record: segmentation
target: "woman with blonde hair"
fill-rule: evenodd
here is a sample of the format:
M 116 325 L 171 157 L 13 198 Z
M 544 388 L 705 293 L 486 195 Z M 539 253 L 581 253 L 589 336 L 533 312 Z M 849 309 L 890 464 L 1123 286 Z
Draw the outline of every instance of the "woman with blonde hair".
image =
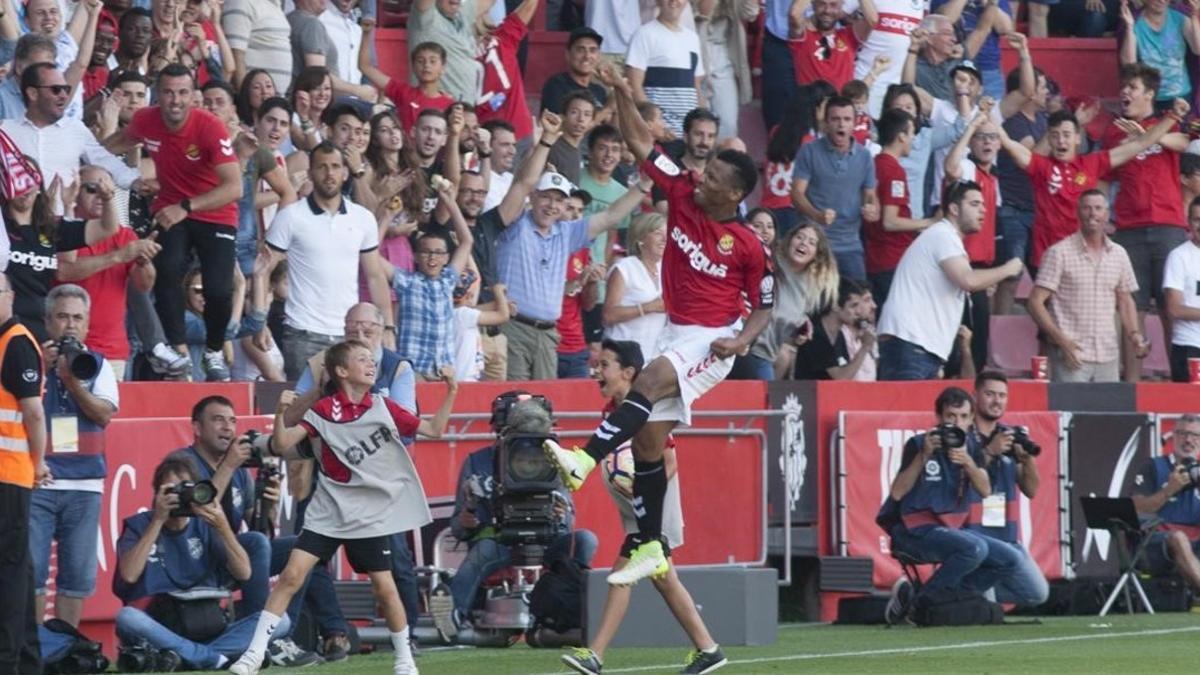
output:
M 657 344 L 659 336 L 666 325 L 667 319 L 662 294 L 661 265 L 666 243 L 666 221 L 662 213 L 641 213 L 631 220 L 627 237 L 630 255 L 619 260 L 610 268 L 602 314 L 602 319 L 605 326 L 605 337 L 614 340 L 627 340 L 635 342 L 641 347 L 644 360 L 648 361 L 658 354 Z
M 775 266 L 776 293 L 771 322 L 758 338 L 744 359 L 743 379 L 789 379 L 794 369 L 797 348 L 810 338 L 812 327 L 809 317 L 835 302 L 840 278 L 832 249 L 822 228 L 810 222 L 803 222 L 785 236 L 776 239 L 773 254 Z

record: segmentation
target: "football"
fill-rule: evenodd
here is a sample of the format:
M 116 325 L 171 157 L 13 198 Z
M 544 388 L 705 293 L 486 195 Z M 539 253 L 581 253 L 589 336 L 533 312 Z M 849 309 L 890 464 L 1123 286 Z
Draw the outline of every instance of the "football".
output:
M 634 463 L 631 446 L 626 446 L 608 455 L 602 462 L 602 468 L 605 479 L 617 488 L 618 492 L 627 495 L 632 495 L 632 491 L 634 471 Z

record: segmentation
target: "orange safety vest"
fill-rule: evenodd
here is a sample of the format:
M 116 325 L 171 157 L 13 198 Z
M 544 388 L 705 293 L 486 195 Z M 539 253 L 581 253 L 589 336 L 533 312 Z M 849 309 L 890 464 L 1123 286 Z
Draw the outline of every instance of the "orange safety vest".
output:
M 34 484 L 35 469 L 33 462 L 18 400 L 10 391 L 0 387 L 0 482 L 15 484 L 32 490 Z M 13 338 L 22 335 L 28 337 L 40 356 L 41 350 L 35 337 L 25 326 L 19 323 L 16 323 L 0 336 L 0 364 L 2 364 L 10 342 Z

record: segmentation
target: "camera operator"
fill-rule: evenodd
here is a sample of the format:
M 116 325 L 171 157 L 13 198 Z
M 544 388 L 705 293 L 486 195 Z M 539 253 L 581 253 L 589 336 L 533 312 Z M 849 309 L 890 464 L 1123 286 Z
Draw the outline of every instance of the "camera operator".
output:
M 1200 585 L 1200 488 L 1195 480 L 1197 457 L 1200 453 L 1200 415 L 1186 414 L 1178 419 L 1173 435 L 1174 451 L 1169 455 L 1155 457 L 1147 461 L 1135 477 L 1133 500 L 1139 514 L 1156 516 L 1163 521 L 1157 531 L 1151 534 L 1142 563 L 1144 570 L 1154 575 L 1163 575 L 1177 572 L 1199 593 Z
M 264 482 L 261 498 L 256 499 L 256 480 L 244 465 L 255 456 L 254 465 L 277 461 L 273 459 L 263 460 L 260 452 L 255 450 L 248 435 L 238 435 L 236 429 L 237 419 L 232 402 L 223 396 L 214 395 L 203 398 L 194 405 L 191 416 L 194 434 L 193 444 L 181 450 L 191 456 L 196 465 L 200 479 L 211 481 L 217 489 L 219 505 L 234 532 L 240 531 L 243 522 L 252 527 L 256 520 L 255 506 L 268 510 L 261 519 L 266 523 L 274 523 L 280 492 L 280 480 L 278 472 L 268 470 L 269 476 Z M 242 603 L 248 613 L 258 612 L 264 608 L 270 589 L 270 577 L 283 568 L 291 549 L 289 541 L 272 542 L 263 531 L 248 531 L 237 534 L 238 541 L 249 557 L 252 573 L 249 579 L 237 580 L 242 593 Z M 320 657 L 295 645 L 286 630 L 277 632 L 270 646 L 270 656 L 273 664 L 287 667 L 309 665 L 320 661 Z M 289 612 L 294 627 L 301 600 L 297 600 L 294 612 Z
M 1041 450 L 1022 429 L 999 424 L 1006 411 L 1008 398 L 1008 381 L 1005 375 L 996 371 L 983 371 L 975 380 L 976 413 L 972 435 L 984 452 L 984 467 L 987 472 L 992 490 L 991 495 L 972 504 L 967 529 L 988 538 L 989 547 L 1007 545 L 1016 551 L 1019 564 L 1010 576 L 999 579 L 994 588 L 996 602 L 1035 607 L 1045 602 L 1049 594 L 1048 582 L 1031 556 L 1018 541 L 1019 491 L 1031 500 L 1036 496 L 1040 481 L 1035 459 Z
M 512 563 L 513 547 L 500 543 L 497 537 L 496 480 L 498 443 L 470 453 L 460 471 L 455 507 L 451 519 L 452 530 L 457 540 L 468 543 L 468 552 L 450 583 L 449 598 L 444 587 L 435 590 L 430 599 L 430 607 L 439 633 L 448 642 L 470 621 L 471 610 L 476 606 L 478 592 L 484 579 Z M 542 402 L 529 399 L 530 395 L 523 391 L 511 391 L 500 395 L 493 404 L 492 427 L 498 438 L 504 432 L 535 434 L 550 433 L 552 426 L 551 414 Z M 554 491 L 558 536 L 546 549 L 544 561 L 548 568 L 555 559 L 570 555 L 581 565 L 590 566 L 598 544 L 596 536 L 588 530 L 573 530 L 574 506 L 568 491 L 561 487 Z M 506 405 L 498 405 L 505 398 L 518 400 L 503 415 Z
M 188 500 L 192 516 L 186 515 L 189 505 L 182 504 L 185 481 L 197 482 L 200 474 L 192 455 L 181 450 L 170 454 L 156 467 L 153 479 L 155 495 L 151 509 L 126 518 L 117 545 L 118 558 L 112 591 L 126 604 L 116 615 L 116 629 L 122 645 L 122 670 L 130 670 L 127 651 L 140 654 L 144 670 L 174 670 L 185 664 L 191 669 L 221 669 L 248 647 L 258 618 L 256 613 L 226 625 L 222 613 L 213 611 L 212 599 L 183 600 L 170 594 L 189 591 L 198 596 L 202 589 L 218 589 L 222 574 L 243 582 L 251 579 L 251 562 L 216 500 L 203 504 L 197 499 Z M 139 647 L 143 641 L 162 654 L 156 654 Z M 194 639 L 196 631 L 213 635 L 205 640 Z M 181 626 L 190 626 L 191 636 L 180 635 Z M 162 621 L 180 624 L 168 628 Z M 172 621 L 186 614 L 187 620 Z
M 887 610 L 888 623 L 897 623 L 906 617 L 914 601 L 946 589 L 960 589 L 983 592 L 1011 573 L 1016 564 L 1015 555 L 1009 547 L 990 547 L 982 536 L 962 529 L 968 518 L 972 490 L 985 497 L 992 492 L 987 472 L 979 466 L 983 460 L 981 448 L 967 434 L 973 416 L 973 403 L 969 394 L 959 387 L 947 387 L 937 398 L 935 404 L 938 425 L 926 433 L 914 436 L 905 444 L 900 471 L 892 482 L 889 499 L 885 502 L 876 521 L 891 535 L 892 548 L 926 562 L 941 563 L 915 599 L 911 582 L 902 577 L 895 583 Z
M 43 344 L 46 369 L 44 408 L 49 441 L 46 463 L 55 480 L 33 494 L 30 506 L 30 549 L 33 560 L 37 615 L 39 622 L 45 611 L 45 586 L 49 573 L 51 542 L 57 541 L 56 617 L 78 627 L 84 600 L 94 592 L 97 566 L 96 557 L 101 498 L 106 471 L 104 429 L 118 409 L 119 397 L 115 374 L 109 362 L 91 350 L 80 352 L 87 337 L 91 304 L 87 291 L 71 283 L 52 288 L 45 301 L 46 331 L 51 339 Z

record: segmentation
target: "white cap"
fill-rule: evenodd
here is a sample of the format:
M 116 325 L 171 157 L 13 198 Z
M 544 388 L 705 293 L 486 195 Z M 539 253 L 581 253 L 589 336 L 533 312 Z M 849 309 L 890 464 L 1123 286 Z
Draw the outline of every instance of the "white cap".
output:
M 561 192 L 566 196 L 570 196 L 575 187 L 567 178 L 558 173 L 552 172 L 546 172 L 541 177 L 536 187 L 537 191 L 553 190 L 557 190 Z

